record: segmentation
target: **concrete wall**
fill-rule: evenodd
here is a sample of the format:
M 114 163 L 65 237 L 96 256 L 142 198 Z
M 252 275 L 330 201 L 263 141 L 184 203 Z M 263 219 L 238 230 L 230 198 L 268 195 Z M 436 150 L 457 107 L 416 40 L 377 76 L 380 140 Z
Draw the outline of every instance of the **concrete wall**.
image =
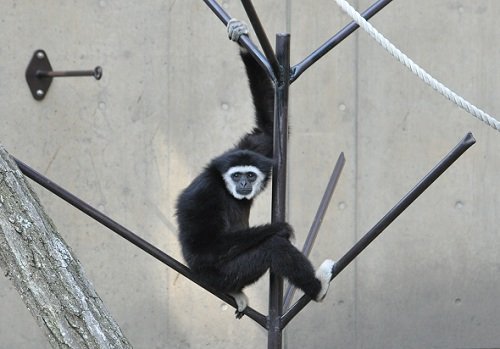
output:
M 500 239 L 497 220 L 500 189 L 497 184 L 500 146 L 499 133 L 475 119 L 430 89 L 381 49 L 365 32 L 359 32 L 345 41 L 297 80 L 291 89 L 291 119 L 289 220 L 296 229 L 298 243 L 302 244 L 338 154 L 345 151 L 347 163 L 311 258 L 315 265 L 327 257 L 339 258 L 470 130 L 479 141 L 337 278 L 324 304 L 311 304 L 286 328 L 286 348 L 499 348 Z M 210 158 L 227 148 L 252 126 L 252 110 L 245 76 L 235 45 L 226 40 L 224 27 L 202 1 L 34 1 L 11 0 L 0 2 L 0 141 L 7 150 L 171 255 L 180 259 L 173 206 L 179 192 Z M 135 348 L 266 348 L 266 333 L 249 319 L 233 320 L 233 311 L 222 302 L 37 186 L 37 190 L 65 240 L 73 247 L 99 293 Z M 395 0 L 371 22 L 402 50 L 441 81 L 492 115 L 500 115 L 500 52 L 498 48 L 500 2 L 493 0 Z M 276 31 L 292 32 L 292 63 L 297 63 L 349 21 L 333 1 L 254 1 L 272 41 Z M 0 348 L 47 348 L 42 334 L 6 278 L 0 278 Z M 88 69 L 101 64 L 105 75 L 99 83 L 89 78 L 56 79 L 43 103 L 32 99 L 23 75 L 34 49 L 45 49 L 54 69 Z M 267 277 L 248 290 L 252 306 L 267 313 Z M 257 203 L 251 219 L 255 224 L 269 221 L 269 191 Z M 233 16 L 245 18 L 240 1 L 220 1 Z M 352 2 L 362 10 L 372 3 L 368 0 Z

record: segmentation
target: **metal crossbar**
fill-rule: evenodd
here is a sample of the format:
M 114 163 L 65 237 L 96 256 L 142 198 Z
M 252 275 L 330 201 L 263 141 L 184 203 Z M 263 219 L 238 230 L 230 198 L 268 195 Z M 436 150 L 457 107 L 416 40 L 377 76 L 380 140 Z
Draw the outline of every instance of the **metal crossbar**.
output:
M 52 181 L 18 159 L 13 159 L 23 174 L 65 201 L 127 240 L 160 261 L 232 306 L 237 307 L 232 297 L 218 291 L 202 282 L 191 272 L 189 268 L 134 233 Z M 469 132 L 406 196 L 405 196 L 360 240 L 335 264 L 332 279 L 342 271 L 372 242 L 414 201 L 470 147 L 474 144 L 476 139 Z M 272 322 L 271 311 L 267 317 L 250 307 L 245 308 L 244 313 L 271 333 L 274 325 L 274 339 L 267 341 L 274 345 L 270 348 L 281 348 L 281 332 L 294 317 L 310 302 L 310 297 L 304 296 L 283 314 L 276 314 L 276 319 Z M 282 305 L 276 303 L 276 308 L 282 310 Z M 281 298 L 276 297 L 276 302 L 281 302 Z
M 190 270 L 189 268 L 145 240 L 79 198 L 21 161 L 15 158 L 14 159 L 17 165 L 23 174 L 79 210 L 103 225 L 141 249 L 168 266 L 232 306 L 236 308 L 236 304 L 233 298 L 213 288 L 199 280 Z M 251 318 L 264 328 L 267 328 L 267 321 L 266 317 L 251 307 L 247 307 L 243 313 Z

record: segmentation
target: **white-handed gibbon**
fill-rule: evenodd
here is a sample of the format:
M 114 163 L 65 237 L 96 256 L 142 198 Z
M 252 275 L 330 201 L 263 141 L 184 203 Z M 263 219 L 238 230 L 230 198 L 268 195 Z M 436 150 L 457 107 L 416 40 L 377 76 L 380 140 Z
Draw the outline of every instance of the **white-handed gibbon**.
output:
M 246 68 L 256 113 L 256 127 L 242 138 L 236 146 L 212 160 L 180 195 L 177 202 L 177 215 L 180 241 L 184 258 L 192 271 L 202 280 L 213 287 L 234 297 L 238 307 L 236 316 L 240 318 L 249 301 L 242 291 L 245 286 L 255 282 L 270 268 L 275 273 L 285 278 L 314 300 L 321 301 L 326 294 L 332 275 L 333 261 L 325 260 L 316 272 L 307 258 L 288 241 L 294 232 L 288 223 L 282 222 L 249 227 L 249 215 L 252 201 L 265 187 L 270 177 L 273 164 L 273 129 L 274 91 L 272 83 L 265 72 L 245 49 L 241 48 L 241 56 Z M 230 39 L 237 41 L 240 36 L 248 33 L 246 25 L 234 19 L 228 23 L 228 34 Z

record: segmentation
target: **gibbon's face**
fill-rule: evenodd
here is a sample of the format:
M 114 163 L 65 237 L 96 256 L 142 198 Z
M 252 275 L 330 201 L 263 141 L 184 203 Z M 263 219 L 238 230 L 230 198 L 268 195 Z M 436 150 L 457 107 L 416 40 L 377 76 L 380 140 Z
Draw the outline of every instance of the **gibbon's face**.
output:
M 236 166 L 230 168 L 227 172 L 223 174 L 223 178 L 226 184 L 228 191 L 237 199 L 247 199 L 249 200 L 253 198 L 261 191 L 263 182 L 266 176 L 255 166 Z

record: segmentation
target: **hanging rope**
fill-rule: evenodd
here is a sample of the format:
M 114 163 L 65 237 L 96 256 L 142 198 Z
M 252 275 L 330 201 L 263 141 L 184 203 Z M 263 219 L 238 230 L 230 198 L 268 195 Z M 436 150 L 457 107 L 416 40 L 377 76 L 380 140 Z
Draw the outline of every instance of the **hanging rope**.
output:
M 470 103 L 437 80 L 414 62 L 397 48 L 360 15 L 346 0 L 335 0 L 338 5 L 363 29 L 384 48 L 395 58 L 403 64 L 422 80 L 445 97 L 475 117 L 481 120 L 498 131 L 500 131 L 500 122 L 483 111 Z

